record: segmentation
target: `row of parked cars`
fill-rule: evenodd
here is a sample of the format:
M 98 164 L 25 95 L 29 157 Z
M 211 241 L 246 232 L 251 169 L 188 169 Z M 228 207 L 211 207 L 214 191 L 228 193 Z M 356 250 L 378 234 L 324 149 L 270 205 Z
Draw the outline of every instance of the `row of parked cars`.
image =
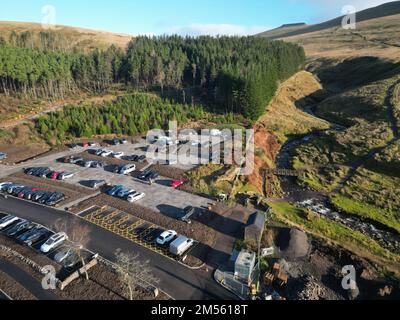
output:
M 8 215 L 0 214 L 0 232 L 10 238 L 21 244 L 32 247 L 44 254 L 52 254 L 53 260 L 67 268 L 73 268 L 79 261 L 79 257 L 69 246 L 63 246 L 68 240 L 67 234 L 63 232 L 55 233 L 41 225 L 12 215 Z
M 61 180 L 61 181 L 73 178 L 74 174 L 70 172 L 62 172 L 54 171 L 47 167 L 37 167 L 33 168 L 30 168 L 24 169 L 24 173 L 28 175 L 44 178 L 47 178 L 53 180 Z
M 137 202 L 138 201 L 144 198 L 147 195 L 144 193 L 138 192 L 135 190 L 126 187 L 122 185 L 117 185 L 113 187 L 106 193 L 110 196 L 111 196 L 126 200 L 131 203 Z
M 125 156 L 125 153 L 121 151 L 114 152 L 114 151 L 107 149 L 99 149 L 93 152 L 96 156 L 105 157 L 103 158 L 109 157 L 126 160 L 127 161 L 131 161 L 141 163 L 145 162 L 147 156 L 143 155 L 137 155 Z
M 64 163 L 68 163 L 73 164 L 87 168 L 102 168 L 106 166 L 107 165 L 104 161 L 87 160 L 81 157 L 73 156 L 71 157 L 65 158 L 62 160 Z
M 38 188 L 16 184 L 11 182 L 4 182 L 0 184 L 0 192 L 8 194 L 19 198 L 36 202 L 50 206 L 54 206 L 61 202 L 61 201 L 65 200 L 65 195 L 59 192 L 55 192 L 43 191 Z

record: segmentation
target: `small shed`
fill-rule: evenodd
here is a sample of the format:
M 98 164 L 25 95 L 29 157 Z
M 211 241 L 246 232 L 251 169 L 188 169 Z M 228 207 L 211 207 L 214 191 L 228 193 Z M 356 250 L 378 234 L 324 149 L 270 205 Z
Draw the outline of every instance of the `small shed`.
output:
M 245 241 L 255 241 L 257 244 L 261 241 L 265 226 L 266 221 L 266 217 L 264 213 L 258 212 L 254 212 L 249 218 L 247 224 L 245 228 Z

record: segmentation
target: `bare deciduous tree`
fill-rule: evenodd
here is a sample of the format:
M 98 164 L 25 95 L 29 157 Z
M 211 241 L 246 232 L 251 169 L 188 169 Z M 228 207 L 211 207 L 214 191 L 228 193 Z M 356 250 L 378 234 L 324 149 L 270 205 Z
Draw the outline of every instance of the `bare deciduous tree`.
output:
M 139 255 L 131 253 L 126 253 L 119 249 L 115 252 L 116 260 L 116 271 L 121 281 L 125 287 L 126 293 L 129 296 L 130 300 L 134 300 L 135 292 L 137 287 L 142 287 L 146 288 L 150 286 L 156 287 L 159 283 L 159 279 L 154 276 L 151 269 L 150 265 L 150 261 L 142 261 L 139 259 Z
M 53 229 L 57 232 L 64 232 L 68 235 L 69 239 L 65 244 L 69 250 L 70 254 L 76 255 L 81 262 L 84 268 L 86 264 L 85 258 L 83 254 L 85 248 L 91 240 L 91 231 L 89 227 L 83 224 L 79 220 L 75 219 L 71 220 L 63 219 L 59 219 L 54 223 Z M 87 271 L 85 268 L 85 274 L 86 280 L 89 280 L 89 276 Z

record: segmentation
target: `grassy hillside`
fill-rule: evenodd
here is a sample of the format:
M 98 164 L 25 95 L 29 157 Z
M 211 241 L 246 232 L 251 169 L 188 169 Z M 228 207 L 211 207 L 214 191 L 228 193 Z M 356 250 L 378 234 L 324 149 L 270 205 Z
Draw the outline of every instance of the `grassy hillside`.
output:
M 342 17 L 337 18 L 321 24 L 302 27 L 276 29 L 262 33 L 260 36 L 276 39 L 281 39 L 303 45 L 310 60 L 322 58 L 327 59 L 340 59 L 357 56 L 374 56 L 396 60 L 400 60 L 400 1 L 395 1 L 377 7 L 368 9 L 357 13 L 357 28 L 354 30 L 344 30 L 341 26 Z
M 102 31 L 79 28 L 63 26 L 57 26 L 53 32 L 62 35 L 66 39 L 65 44 L 71 48 L 76 47 L 89 50 L 97 48 L 106 48 L 112 45 L 122 48 L 126 48 L 128 43 L 132 38 L 132 36 L 125 34 L 120 34 Z M 13 32 L 20 34 L 27 31 L 35 33 L 34 34 L 36 41 L 39 41 L 40 32 L 45 31 L 39 23 L 11 22 L 2 21 L 4 22 L 0 22 L 0 36 L 7 40 L 8 40 Z

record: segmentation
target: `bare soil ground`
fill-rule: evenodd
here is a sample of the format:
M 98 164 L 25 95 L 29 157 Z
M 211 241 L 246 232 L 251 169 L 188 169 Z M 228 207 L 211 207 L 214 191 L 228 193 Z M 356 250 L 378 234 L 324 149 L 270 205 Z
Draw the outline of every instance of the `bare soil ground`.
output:
M 283 265 L 285 270 L 290 276 L 289 284 L 286 289 L 286 294 L 289 298 L 296 299 L 296 294 L 311 294 L 310 299 L 337 300 L 349 299 L 349 292 L 343 290 L 341 283 L 343 278 L 341 271 L 344 266 L 352 265 L 356 268 L 357 276 L 357 284 L 361 293 L 358 298 L 362 300 L 389 299 L 397 300 L 400 296 L 399 285 L 395 280 L 391 281 L 381 276 L 369 262 L 354 255 L 349 252 L 338 247 L 309 237 L 309 239 L 304 238 L 305 234 L 297 231 L 293 234 L 293 229 L 280 228 L 275 230 L 275 242 L 278 247 L 282 247 L 283 251 L 278 254 L 278 259 Z M 318 288 L 315 291 L 309 290 L 311 285 Z M 305 249 L 309 249 L 304 256 Z
M 0 161 L 1 164 L 11 165 L 19 163 L 37 156 L 42 155 L 50 150 L 50 147 L 42 144 L 37 144 L 21 146 L 13 144 L 0 144 L 0 148 L 1 152 L 7 153 L 7 159 Z
M 20 172 L 2 179 L 0 180 L 5 182 L 5 181 L 33 187 L 38 188 L 44 191 L 53 192 L 61 192 L 65 194 L 66 199 L 57 205 L 60 206 L 66 204 L 79 199 L 85 196 L 93 195 L 96 192 L 87 188 L 72 185 L 61 181 L 42 178 L 27 175 L 22 172 Z

